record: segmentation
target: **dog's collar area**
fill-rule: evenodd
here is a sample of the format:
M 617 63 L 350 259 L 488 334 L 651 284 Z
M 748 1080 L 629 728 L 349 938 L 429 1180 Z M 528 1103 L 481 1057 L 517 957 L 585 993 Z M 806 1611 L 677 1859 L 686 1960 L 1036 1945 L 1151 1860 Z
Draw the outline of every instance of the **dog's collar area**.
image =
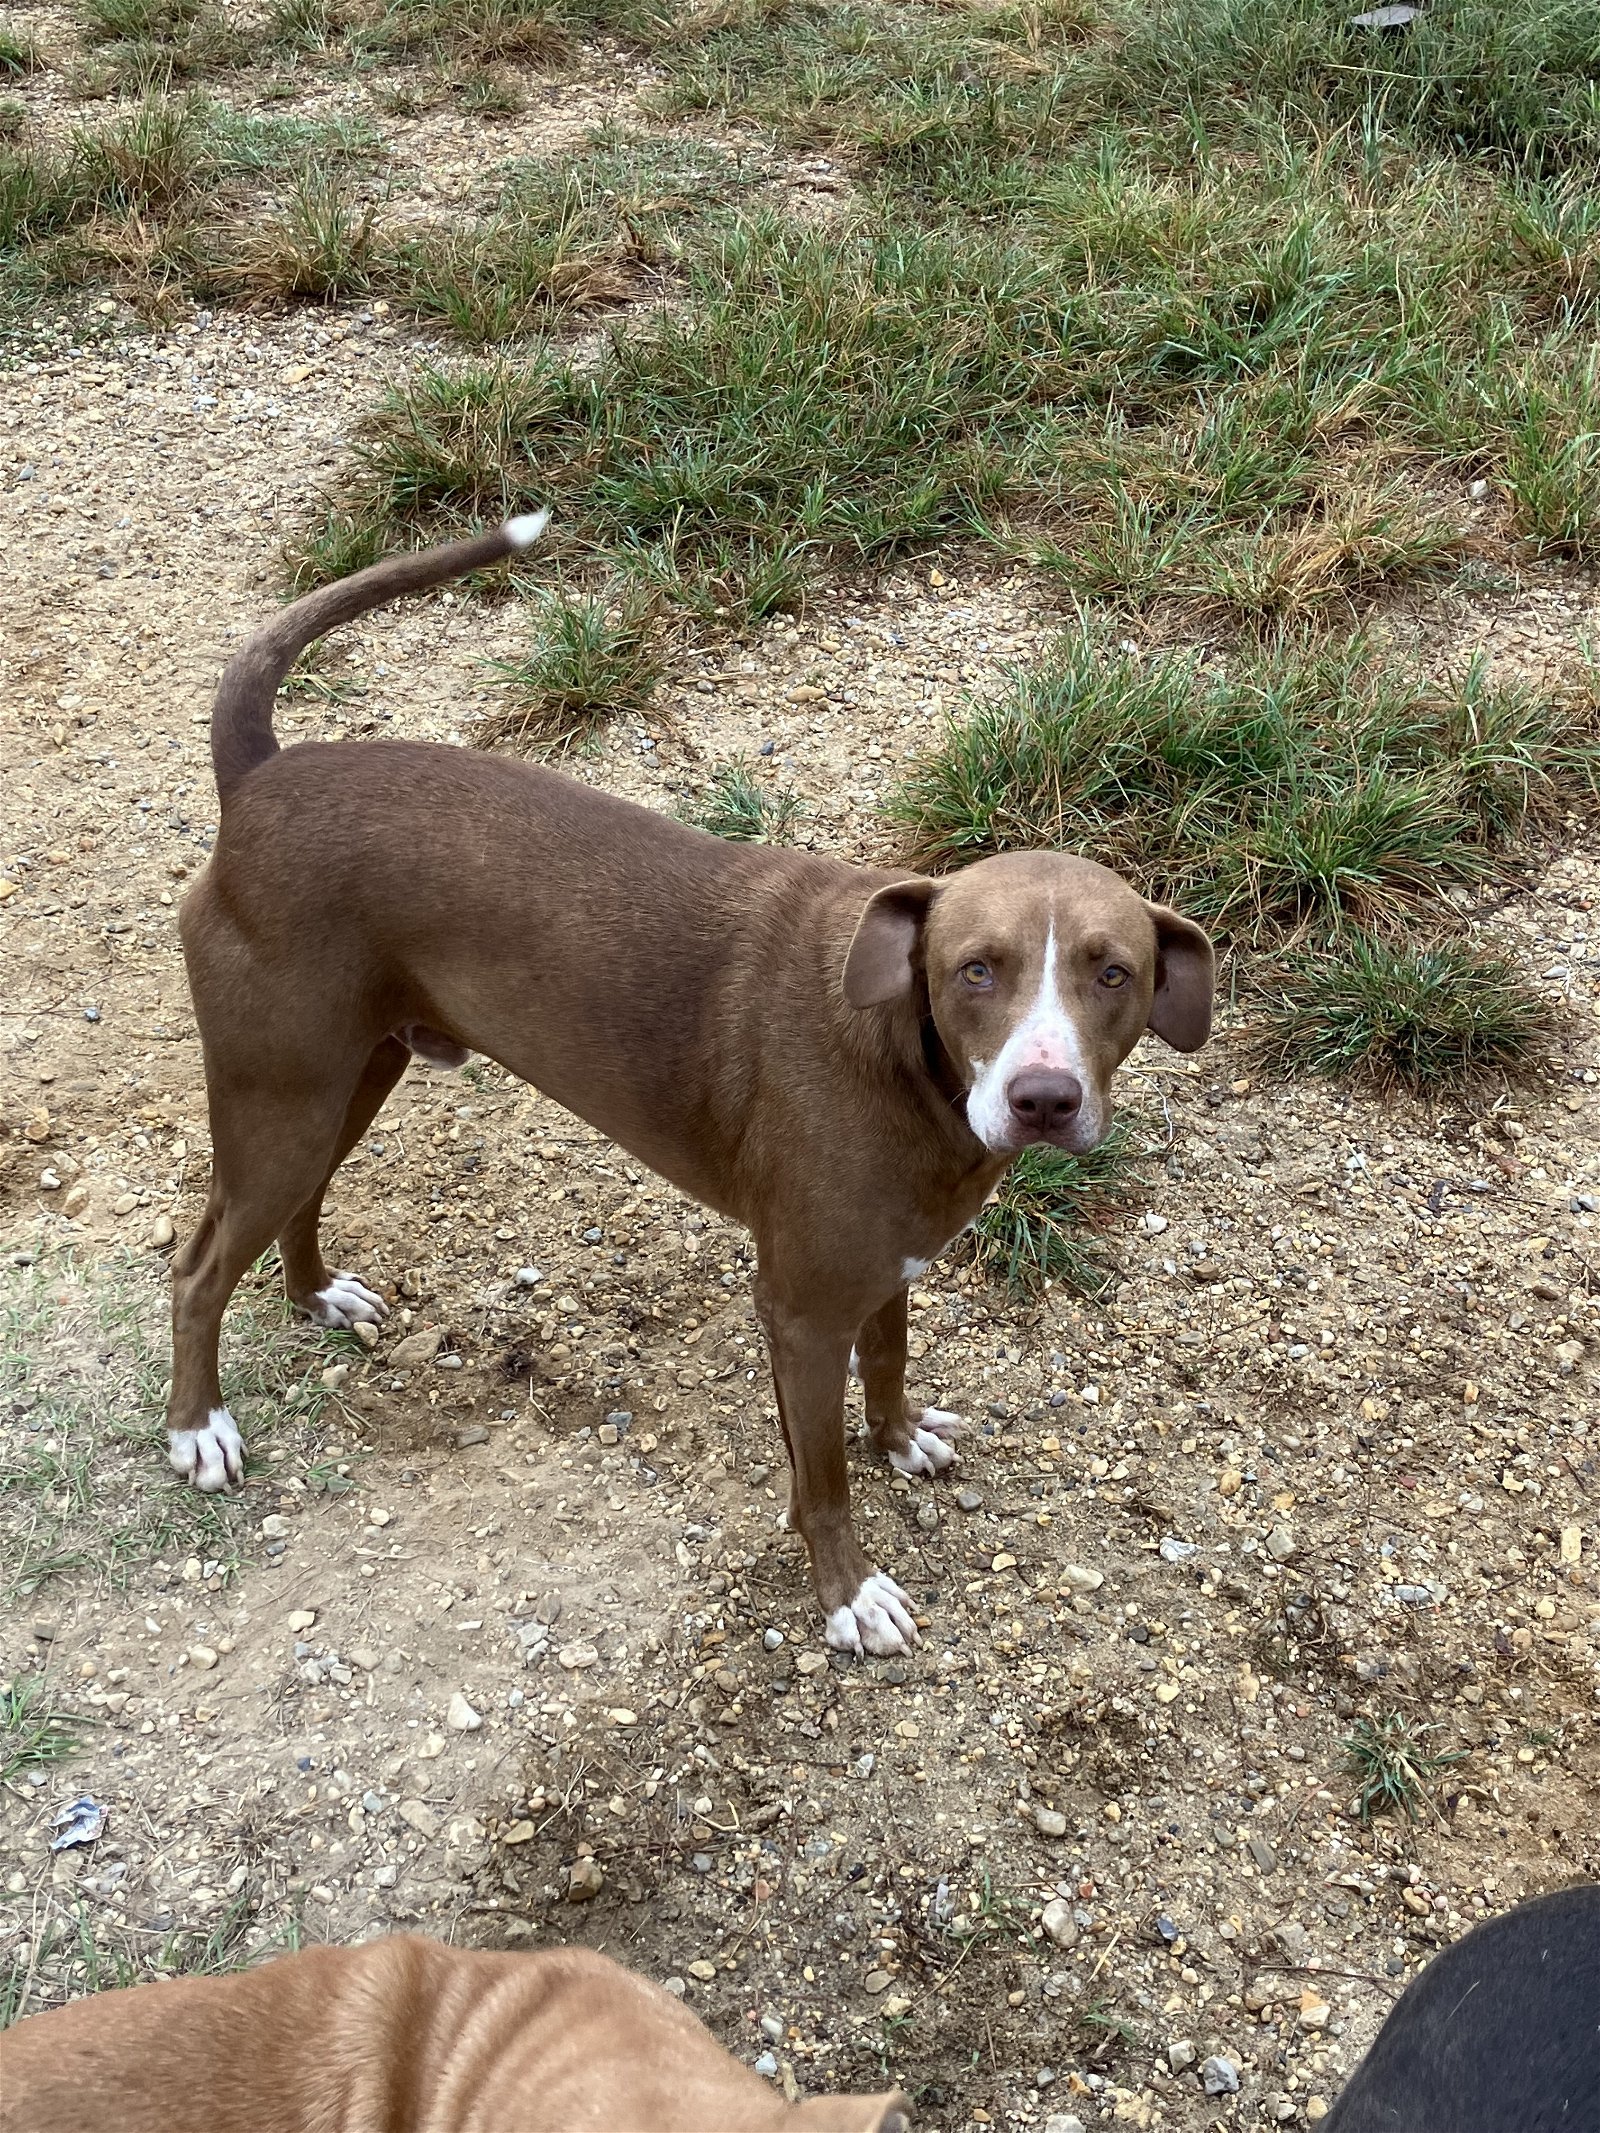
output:
M 941 1097 L 952 1104 L 965 1094 L 966 1085 L 944 1045 L 931 1012 L 925 1011 L 920 1024 L 921 1044 L 925 1066 Z

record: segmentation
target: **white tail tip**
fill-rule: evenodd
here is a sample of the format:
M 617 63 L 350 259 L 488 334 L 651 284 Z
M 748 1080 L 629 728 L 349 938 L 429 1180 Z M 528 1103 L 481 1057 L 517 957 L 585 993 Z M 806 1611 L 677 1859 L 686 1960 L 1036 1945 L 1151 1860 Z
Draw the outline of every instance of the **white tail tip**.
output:
M 529 548 L 540 538 L 549 524 L 550 513 L 546 508 L 532 513 L 515 516 L 505 522 L 502 530 L 513 549 L 522 550 Z

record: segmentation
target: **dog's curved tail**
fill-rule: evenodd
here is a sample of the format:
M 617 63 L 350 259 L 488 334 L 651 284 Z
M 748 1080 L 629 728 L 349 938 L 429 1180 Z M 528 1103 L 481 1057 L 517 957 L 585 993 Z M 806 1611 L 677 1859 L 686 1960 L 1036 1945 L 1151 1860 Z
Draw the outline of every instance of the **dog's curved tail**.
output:
M 223 802 L 249 772 L 279 751 L 271 722 L 277 690 L 303 648 L 330 630 L 405 594 L 422 591 L 489 566 L 533 545 L 544 531 L 550 514 L 542 511 L 511 518 L 490 532 L 416 552 L 400 553 L 296 600 L 253 634 L 225 667 L 214 700 L 210 729 L 213 766 L 219 797 Z

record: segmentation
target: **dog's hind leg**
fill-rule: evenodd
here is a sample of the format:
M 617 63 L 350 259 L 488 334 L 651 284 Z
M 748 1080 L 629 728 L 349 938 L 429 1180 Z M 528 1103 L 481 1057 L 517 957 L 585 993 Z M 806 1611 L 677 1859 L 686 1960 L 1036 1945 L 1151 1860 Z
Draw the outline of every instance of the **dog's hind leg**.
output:
M 277 1236 L 286 1289 L 290 1302 L 326 1327 L 343 1328 L 360 1321 L 377 1322 L 387 1313 L 386 1303 L 351 1272 L 328 1270 L 319 1245 L 319 1227 L 324 1196 L 339 1166 L 367 1130 L 403 1074 L 411 1056 L 410 1048 L 395 1036 L 386 1037 L 369 1057 L 348 1107 L 326 1175 Z
M 254 1074 L 247 1085 L 231 1087 L 222 1103 L 212 1082 L 213 1175 L 208 1203 L 198 1228 L 175 1259 L 173 1271 L 173 1372 L 167 1424 L 173 1468 L 207 1492 L 243 1479 L 244 1447 L 236 1424 L 221 1395 L 217 1349 L 223 1312 L 242 1276 L 325 1180 L 346 1110 L 350 1082 L 341 1079 L 297 1088 L 282 1075 Z
M 853 1365 L 863 1385 L 869 1434 L 874 1446 L 898 1472 L 910 1476 L 931 1476 L 955 1464 L 957 1453 L 947 1439 L 960 1425 L 959 1416 L 913 1404 L 904 1395 L 907 1348 L 907 1291 L 903 1287 L 858 1330 Z

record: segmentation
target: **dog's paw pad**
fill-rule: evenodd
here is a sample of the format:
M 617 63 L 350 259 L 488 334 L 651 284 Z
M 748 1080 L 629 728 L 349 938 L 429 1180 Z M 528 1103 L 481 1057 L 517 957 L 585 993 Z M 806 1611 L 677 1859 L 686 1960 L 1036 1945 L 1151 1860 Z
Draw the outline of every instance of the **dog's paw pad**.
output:
M 169 1431 L 169 1459 L 176 1472 L 204 1493 L 215 1493 L 244 1481 L 244 1441 L 228 1409 L 211 1409 L 203 1429 Z
M 907 1653 L 920 1641 L 908 1595 L 893 1579 L 878 1571 L 868 1575 L 850 1603 L 831 1612 L 825 1632 L 827 1644 L 834 1649 L 885 1656 Z
M 346 1272 L 335 1272 L 326 1288 L 316 1292 L 312 1315 L 329 1328 L 344 1329 L 361 1322 L 377 1324 L 387 1315 L 388 1307 L 384 1300 L 353 1275 Z

